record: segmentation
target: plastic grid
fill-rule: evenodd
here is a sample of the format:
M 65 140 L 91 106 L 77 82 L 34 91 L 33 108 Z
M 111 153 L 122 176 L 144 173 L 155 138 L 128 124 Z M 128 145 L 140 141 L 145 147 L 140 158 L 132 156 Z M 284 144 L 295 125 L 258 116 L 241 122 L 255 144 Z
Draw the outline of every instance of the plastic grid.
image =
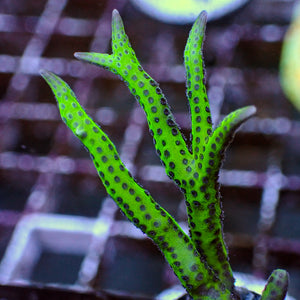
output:
M 124 19 L 126 30 L 143 66 L 161 85 L 185 134 L 189 135 L 188 107 L 185 98 L 185 81 L 182 54 L 190 26 L 168 25 L 153 20 L 139 12 L 127 1 L 72 0 L 14 1 L 1 0 L 0 5 L 0 197 L 0 252 L 2 259 L 0 267 L 1 284 L 13 284 L 19 282 L 32 282 L 68 284 L 95 289 L 111 289 L 152 296 L 177 282 L 154 246 L 124 219 L 99 182 L 91 162 L 79 143 L 61 122 L 50 90 L 39 76 L 39 70 L 43 68 L 62 76 L 73 88 L 78 98 L 114 141 L 126 165 L 155 198 L 181 222 L 185 223 L 186 217 L 181 195 L 167 177 L 154 152 L 143 112 L 136 104 L 126 88 L 116 77 L 101 69 L 76 61 L 71 55 L 76 51 L 110 52 L 110 24 L 112 8 L 117 8 Z M 238 11 L 208 25 L 205 46 L 208 91 L 215 123 L 225 114 L 241 106 L 253 104 L 258 108 L 257 117 L 247 122 L 240 131 L 228 152 L 226 161 L 220 175 L 225 215 L 225 233 L 234 270 L 251 273 L 264 279 L 274 268 L 280 267 L 289 270 L 291 277 L 290 294 L 297 295 L 300 291 L 298 283 L 300 279 L 300 141 L 300 128 L 299 115 L 284 97 L 278 81 L 278 65 L 283 37 L 289 24 L 294 1 L 281 0 L 253 0 Z

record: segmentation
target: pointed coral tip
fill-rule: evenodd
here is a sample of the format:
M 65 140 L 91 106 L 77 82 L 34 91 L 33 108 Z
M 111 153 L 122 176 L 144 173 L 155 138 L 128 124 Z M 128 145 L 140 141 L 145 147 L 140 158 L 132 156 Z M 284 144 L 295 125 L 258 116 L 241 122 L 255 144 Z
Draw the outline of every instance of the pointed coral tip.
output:
M 119 16 L 119 13 L 117 9 L 113 9 L 112 13 L 112 17 Z
M 86 56 L 85 53 L 86 52 L 75 52 L 74 55 L 75 58 L 80 59 L 85 56 Z
M 202 26 L 200 27 L 204 27 L 205 26 L 207 22 L 208 16 L 207 12 L 204 9 L 203 12 L 202 10 L 196 20 L 196 22 L 199 21 L 199 24 Z
M 114 9 L 112 13 L 112 25 L 113 23 L 112 27 L 117 26 L 117 28 L 115 29 L 120 30 L 123 26 L 123 24 L 122 19 L 117 9 Z
M 256 114 L 257 110 L 255 106 L 251 105 L 252 106 L 249 106 L 247 111 L 248 111 L 249 116 L 252 116 Z
M 57 77 L 51 72 L 44 69 L 41 69 L 39 72 L 42 77 L 47 81 L 45 82 L 51 83 L 49 82 Z
M 248 112 L 250 116 L 251 114 L 251 116 L 256 114 L 256 107 L 254 105 L 250 105 L 249 107 L 248 105 Z
M 119 22 L 122 20 L 120 15 L 117 9 L 114 9 L 112 13 L 112 21 Z
M 193 27 L 194 31 L 196 28 L 200 31 L 197 34 L 201 35 L 200 36 L 204 35 L 205 30 L 208 16 L 207 12 L 204 9 L 198 16 L 194 23 Z
M 75 52 L 74 55 L 74 57 L 80 60 L 87 61 L 89 61 L 91 58 L 92 54 L 89 52 Z
M 243 109 L 243 111 L 239 118 L 241 120 L 243 120 L 243 122 L 252 117 L 256 114 L 256 110 L 257 111 L 255 106 L 252 105 L 248 106 L 241 108 L 242 111 Z
M 48 76 L 50 72 L 44 69 L 40 69 L 42 70 L 39 70 L 40 75 L 43 77 L 44 77 Z
M 199 19 L 200 19 L 206 22 L 208 15 L 207 11 L 203 10 L 204 11 L 201 11 L 199 15 Z

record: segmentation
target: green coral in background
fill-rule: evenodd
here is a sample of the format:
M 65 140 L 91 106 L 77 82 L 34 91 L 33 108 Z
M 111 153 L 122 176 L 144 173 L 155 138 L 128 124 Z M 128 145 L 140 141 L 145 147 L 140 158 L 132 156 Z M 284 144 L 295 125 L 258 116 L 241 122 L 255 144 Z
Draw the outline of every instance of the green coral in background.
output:
M 280 63 L 280 80 L 282 88 L 286 96 L 290 101 L 294 105 L 299 112 L 300 110 L 300 70 L 300 62 L 299 58 L 300 48 L 300 3 L 298 0 L 293 11 L 292 21 L 286 33 L 284 38 L 284 42 L 282 48 Z
M 131 222 L 151 238 L 161 251 L 192 299 L 240 299 L 239 292 L 235 289 L 233 273 L 229 262 L 227 249 L 223 238 L 222 221 L 218 177 L 223 158 L 224 151 L 231 141 L 236 130 L 240 125 L 255 113 L 256 109 L 252 106 L 241 108 L 228 115 L 216 128 L 212 127 L 211 115 L 204 82 L 204 73 L 202 55 L 202 49 L 206 20 L 206 13 L 202 12 L 192 27 L 184 53 L 184 58 L 187 77 L 187 96 L 189 101 L 192 125 L 191 144 L 190 149 L 157 82 L 144 71 L 131 47 L 118 12 L 114 9 L 112 24 L 112 54 L 86 53 L 74 53 L 77 58 L 105 68 L 121 77 L 145 112 L 155 147 L 168 176 L 176 183 L 185 196 L 190 230 L 189 235 L 182 230 L 172 216 L 157 203 L 146 190 L 139 185 L 122 162 L 114 145 L 98 124 L 93 121 L 79 104 L 72 90 L 62 79 L 47 71 L 40 72 L 55 94 L 63 121 L 83 143 L 90 153 L 100 178 L 109 194 Z M 286 288 L 281 288 L 281 282 L 286 287 L 289 275 L 284 271 L 278 270 L 273 272 L 263 293 L 262 299 L 285 299 Z

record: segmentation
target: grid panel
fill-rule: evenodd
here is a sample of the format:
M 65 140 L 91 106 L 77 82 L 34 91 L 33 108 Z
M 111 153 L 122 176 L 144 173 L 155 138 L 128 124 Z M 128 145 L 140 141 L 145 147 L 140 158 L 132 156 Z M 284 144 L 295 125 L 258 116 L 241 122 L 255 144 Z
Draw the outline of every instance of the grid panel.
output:
M 160 83 L 186 136 L 190 134 L 187 102 L 185 98 L 185 81 L 182 55 L 190 26 L 163 24 L 142 14 L 127 1 L 66 0 L 30 1 L 4 1 L 0 1 L 0 93 L 1 97 L 0 108 L 0 254 L 2 259 L 0 278 L 2 283 L 30 282 L 73 284 L 78 288 L 107 289 L 129 292 L 152 297 L 164 288 L 177 283 L 169 268 L 164 264 L 155 247 L 129 224 L 107 196 L 85 151 L 60 120 L 52 93 L 39 76 L 39 69 L 44 68 L 61 76 L 71 85 L 80 101 L 114 141 L 125 163 L 135 176 L 179 222 L 187 222 L 181 194 L 166 176 L 153 150 L 144 115 L 124 85 L 114 75 L 90 65 L 76 61 L 71 55 L 76 51 L 109 52 L 111 12 L 116 7 L 122 16 L 129 37 L 144 68 Z M 299 115 L 283 95 L 278 80 L 278 66 L 283 37 L 289 23 L 294 1 L 264 1 L 252 0 L 238 11 L 208 25 L 204 52 L 207 69 L 207 83 L 214 121 L 238 107 L 255 104 L 259 110 L 257 116 L 245 124 L 230 148 L 220 177 L 225 213 L 225 231 L 234 270 L 251 273 L 264 279 L 275 267 L 286 268 L 291 274 L 291 295 L 297 295 L 300 291 L 297 283 L 300 276 L 299 211 L 300 187 L 299 140 L 300 130 Z M 151 276 L 162 280 L 143 287 L 151 263 L 158 263 L 159 273 Z M 131 285 L 122 277 L 115 279 L 122 265 Z M 132 252 L 137 252 L 136 263 L 132 261 Z

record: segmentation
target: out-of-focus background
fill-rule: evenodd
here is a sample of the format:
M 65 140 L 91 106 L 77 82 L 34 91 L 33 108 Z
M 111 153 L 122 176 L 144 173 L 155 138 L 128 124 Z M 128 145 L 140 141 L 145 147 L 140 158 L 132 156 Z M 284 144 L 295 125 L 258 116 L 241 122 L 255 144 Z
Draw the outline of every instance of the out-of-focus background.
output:
M 21 299 L 6 287 L 11 285 L 52 284 L 95 290 L 108 290 L 152 298 L 177 282 L 161 255 L 153 244 L 123 217 L 114 203 L 107 196 L 88 155 L 79 142 L 60 120 L 53 94 L 38 73 L 43 68 L 55 73 L 67 81 L 74 90 L 79 100 L 115 143 L 125 163 L 142 185 L 180 222 L 186 223 L 186 214 L 182 195 L 167 177 L 154 151 L 144 115 L 124 84 L 115 76 L 104 70 L 78 61 L 72 55 L 76 51 L 110 52 L 111 14 L 114 8 L 118 9 L 123 19 L 127 33 L 141 63 L 147 72 L 159 82 L 184 133 L 189 136 L 190 126 L 187 101 L 185 95 L 185 79 L 183 63 L 183 51 L 191 25 L 165 23 L 146 14 L 128 0 L 0 0 L 0 262 L 0 295 L 6 299 Z M 233 110 L 246 105 L 257 105 L 257 116 L 242 127 L 229 150 L 220 176 L 223 205 L 225 212 L 224 229 L 234 271 L 247 273 L 265 279 L 274 268 L 285 268 L 290 274 L 290 294 L 296 296 L 300 291 L 300 115 L 283 94 L 278 77 L 280 56 L 284 37 L 290 23 L 295 0 L 252 0 L 226 15 L 208 23 L 204 48 L 208 93 L 215 122 Z

